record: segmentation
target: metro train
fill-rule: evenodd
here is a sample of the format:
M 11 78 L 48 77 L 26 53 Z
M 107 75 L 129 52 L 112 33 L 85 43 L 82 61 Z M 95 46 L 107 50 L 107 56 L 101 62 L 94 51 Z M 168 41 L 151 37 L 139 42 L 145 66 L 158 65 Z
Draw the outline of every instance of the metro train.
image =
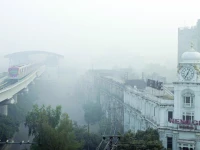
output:
M 29 74 L 37 69 L 40 64 L 36 63 L 30 63 L 32 64 L 18 65 L 10 67 L 9 66 L 8 73 L 8 77 L 9 79 L 18 80 L 23 78 Z

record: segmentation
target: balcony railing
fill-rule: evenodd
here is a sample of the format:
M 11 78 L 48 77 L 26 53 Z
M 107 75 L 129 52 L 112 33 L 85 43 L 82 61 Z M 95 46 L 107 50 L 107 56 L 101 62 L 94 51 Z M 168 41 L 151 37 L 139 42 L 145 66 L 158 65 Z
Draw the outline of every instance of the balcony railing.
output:
M 194 107 L 194 104 L 192 103 L 185 103 L 182 105 L 186 108 L 190 108 Z

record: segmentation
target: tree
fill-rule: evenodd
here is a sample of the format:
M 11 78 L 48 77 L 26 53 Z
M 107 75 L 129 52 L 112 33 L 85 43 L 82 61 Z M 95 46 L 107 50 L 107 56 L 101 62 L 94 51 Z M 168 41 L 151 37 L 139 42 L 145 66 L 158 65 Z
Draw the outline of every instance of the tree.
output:
M 8 105 L 8 117 L 9 115 L 11 119 L 18 124 L 23 123 L 25 120 L 26 114 L 32 109 L 33 105 L 33 104 L 38 98 L 37 90 L 34 86 L 30 86 L 29 89 L 31 90 L 27 93 L 24 93 L 23 91 L 23 95 L 21 94 L 17 95 L 17 103 L 15 104 Z
M 52 109 L 49 105 L 48 107 L 43 106 L 39 109 L 38 105 L 34 105 L 32 111 L 27 114 L 25 126 L 29 127 L 29 135 L 33 135 L 35 137 L 33 141 L 37 143 L 37 144 L 32 145 L 31 148 L 33 150 L 73 150 L 78 149 L 81 145 L 81 143 L 77 142 L 74 134 L 72 122 L 69 118 L 69 116 L 65 113 L 61 115 L 61 106 L 57 106 L 56 109 Z
M 96 148 L 99 144 L 102 138 L 101 137 L 99 134 L 91 133 L 88 135 L 87 128 L 86 126 L 79 126 L 75 121 L 74 124 L 74 131 L 76 138 L 77 141 L 81 143 L 82 143 L 82 148 L 81 146 L 80 150 L 87 149 L 88 149 L 88 146 L 90 150 L 95 150 Z
M 145 131 L 139 131 L 135 134 L 130 131 L 129 131 L 124 135 L 120 141 L 120 145 L 122 145 L 118 148 L 121 150 L 135 150 L 133 149 L 142 150 L 159 150 L 163 148 L 161 141 L 159 141 L 159 136 L 158 131 L 150 128 Z
M 21 123 L 25 121 L 25 117 L 28 111 L 31 109 L 34 102 L 38 98 L 38 94 L 35 94 L 38 92 L 36 88 L 34 86 L 30 86 L 30 92 L 21 94 L 17 96 L 18 101 L 17 102 L 16 104 L 8 105 L 8 116 L 0 115 L 0 140 L 3 141 L 10 140 L 8 139 L 12 138 L 16 131 L 20 130 L 18 129 L 20 124 Z M 4 145 L 0 145 L 0 147 L 2 146 Z
M 17 130 L 18 132 L 18 126 L 19 124 L 17 122 L 13 121 L 11 117 L 3 115 L 0 114 L 0 139 L 1 141 L 5 141 L 10 138 L 12 138 L 12 137 Z
M 85 114 L 84 115 L 86 123 L 87 121 L 88 127 L 88 133 L 89 131 L 89 125 L 92 124 L 96 123 L 96 122 L 101 120 L 103 114 L 100 104 L 97 102 L 88 101 L 83 107 L 84 109 Z

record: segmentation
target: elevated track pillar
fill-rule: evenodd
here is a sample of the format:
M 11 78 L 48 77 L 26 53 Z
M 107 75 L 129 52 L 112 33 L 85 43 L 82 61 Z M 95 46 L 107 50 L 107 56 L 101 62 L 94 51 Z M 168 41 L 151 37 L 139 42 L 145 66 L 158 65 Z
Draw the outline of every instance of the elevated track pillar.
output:
M 16 104 L 18 100 L 18 97 L 16 93 L 13 97 L 14 103 Z M 11 101 L 11 103 L 12 103 L 12 102 Z
M 8 115 L 8 105 L 4 105 L 0 106 L 0 113 L 6 116 Z
M 8 105 L 12 104 L 16 104 L 17 102 L 17 94 L 15 94 L 12 98 L 4 101 L 0 103 L 0 114 L 2 114 L 6 116 L 8 115 Z

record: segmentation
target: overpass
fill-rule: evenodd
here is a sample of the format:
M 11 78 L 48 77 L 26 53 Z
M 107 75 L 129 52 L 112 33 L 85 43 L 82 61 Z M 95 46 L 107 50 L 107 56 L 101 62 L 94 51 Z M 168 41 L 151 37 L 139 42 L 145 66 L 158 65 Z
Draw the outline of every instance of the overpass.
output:
M 37 68 L 38 69 L 28 75 L 22 79 L 14 82 L 10 80 L 9 79 L 8 81 L 7 74 L 2 74 L 0 77 L 0 113 L 6 115 L 8 115 L 8 105 L 11 104 L 17 103 L 17 94 L 22 92 L 27 91 L 28 93 L 28 85 L 34 82 L 34 80 L 41 76 L 45 71 L 46 67 L 49 64 L 44 64 Z M 17 64 L 13 64 L 11 65 L 16 65 L 18 64 L 18 60 L 22 59 L 22 61 L 26 60 L 26 64 L 29 60 L 27 59 L 28 57 L 28 56 L 36 54 L 44 54 L 48 56 L 46 57 L 50 56 L 54 58 L 58 58 L 56 60 L 56 64 L 57 66 L 57 61 L 59 58 L 63 58 L 63 56 L 58 54 L 48 52 L 40 51 L 24 51 L 26 52 L 21 52 L 10 54 L 5 56 L 5 58 L 8 58 Z
M 8 113 L 7 106 L 9 104 L 17 103 L 17 94 L 23 91 L 23 90 L 28 91 L 28 85 L 33 82 L 36 78 L 40 77 L 44 72 L 45 70 L 45 66 L 42 66 L 35 71 L 27 76 L 22 80 L 15 83 L 8 83 L 8 84 L 3 82 L 3 84 L 0 90 L 0 113 L 1 113 L 5 115 L 9 114 Z

